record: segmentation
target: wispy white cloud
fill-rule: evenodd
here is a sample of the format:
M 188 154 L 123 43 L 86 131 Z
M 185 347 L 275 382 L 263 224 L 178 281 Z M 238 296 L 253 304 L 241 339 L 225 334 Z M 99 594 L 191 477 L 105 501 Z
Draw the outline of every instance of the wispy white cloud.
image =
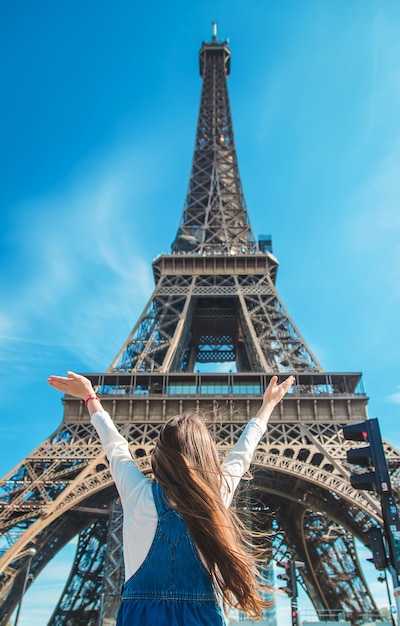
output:
M 398 32 L 397 24 L 390 12 L 376 5 L 373 15 L 370 43 L 371 49 L 371 77 L 368 94 L 369 106 L 368 121 L 353 154 L 354 162 L 359 164 L 360 168 L 355 179 L 356 183 L 346 205 L 345 223 L 341 224 L 346 242 L 354 256 L 358 254 L 365 264 L 368 257 L 368 272 L 363 273 L 362 278 L 375 280 L 391 288 L 386 290 L 384 303 L 400 297 L 400 279 L 397 269 L 400 263 L 400 214 L 398 209 L 400 200 L 400 180 L 398 175 L 400 166 L 400 141 L 395 130 L 397 126 L 398 106 L 400 99 L 400 71 L 396 60 L 398 56 Z
M 400 390 L 389 396 L 389 398 L 388 398 L 390 402 L 396 404 L 400 404 Z M 400 387 L 397 388 L 400 389 Z
M 354 259 L 365 268 L 368 260 L 368 272 L 364 271 L 360 274 L 359 278 L 370 281 L 375 281 L 375 288 L 383 284 L 391 288 L 385 292 L 385 301 L 392 301 L 400 297 L 400 277 L 398 271 L 400 263 L 400 215 L 399 211 L 400 193 L 400 179 L 398 173 L 400 169 L 400 141 L 396 140 L 387 150 L 385 154 L 371 163 L 368 171 L 352 195 L 351 204 L 359 209 L 351 211 L 341 226 L 343 230 L 342 242 L 346 244 Z
M 101 162 L 93 163 L 61 191 L 31 201 L 17 208 L 14 237 L 18 261 L 24 269 L 17 285 L 10 283 L 3 286 L 4 301 L 0 321 L 0 362 L 10 363 L 10 354 L 20 350 L 22 344 L 36 346 L 66 345 L 71 351 L 77 350 L 89 361 L 98 361 L 100 351 L 107 352 L 107 336 L 115 351 L 115 334 L 111 328 L 124 326 L 127 333 L 134 316 L 131 310 L 140 302 L 146 301 L 154 285 L 148 261 L 143 258 L 144 254 L 134 216 L 140 221 L 141 199 L 148 183 L 146 157 L 141 149 L 134 153 L 122 149 Z M 35 348 L 26 351 L 26 358 L 21 359 L 21 365 L 28 366 L 35 353 Z M 106 325 L 108 334 L 102 337 L 102 346 L 96 347 L 96 333 L 106 333 Z
M 392 112 L 397 109 L 400 98 L 400 72 L 397 61 L 398 53 L 398 25 L 392 14 L 377 3 L 374 11 L 371 36 L 371 88 L 369 96 L 369 103 L 368 128 L 370 132 L 383 121 L 391 123 L 392 119 Z M 382 120 L 382 110 L 387 114 Z

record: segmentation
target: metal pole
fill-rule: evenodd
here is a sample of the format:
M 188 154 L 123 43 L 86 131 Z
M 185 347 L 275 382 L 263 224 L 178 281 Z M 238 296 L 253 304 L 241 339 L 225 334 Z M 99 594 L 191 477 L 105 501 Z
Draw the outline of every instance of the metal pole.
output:
M 25 554 L 28 556 L 25 574 L 24 578 L 23 585 L 21 592 L 20 601 L 18 607 L 14 624 L 14 626 L 17 626 L 18 624 L 22 603 L 23 599 L 26 589 L 29 575 L 30 571 L 31 562 L 36 553 L 37 552 L 35 548 L 28 548 Z
M 399 626 L 400 626 L 400 587 L 395 587 L 394 589 L 394 593 L 396 605 L 397 617 L 397 621 Z M 397 581 L 397 576 L 396 579 Z
M 386 584 L 387 593 L 388 597 L 390 614 L 392 623 L 393 626 L 396 626 L 394 616 L 392 612 L 392 600 L 388 581 L 387 570 L 385 569 L 382 574 L 378 577 L 378 581 L 381 582 L 385 582 Z
M 400 626 L 400 562 L 399 558 L 400 554 L 400 520 L 397 509 L 395 498 L 391 495 L 382 494 L 381 499 L 381 504 L 384 522 L 385 536 L 388 544 L 389 560 L 389 570 L 392 577 L 397 616 L 397 624 Z
M 389 559 L 389 569 L 392 577 L 397 613 L 397 623 L 400 626 L 400 518 L 397 509 L 396 501 L 393 495 L 389 471 L 379 425 L 377 418 L 367 420 L 369 431 L 369 439 L 373 462 L 375 469 L 375 483 L 377 491 L 380 496 L 383 519 L 383 527 L 388 547 Z

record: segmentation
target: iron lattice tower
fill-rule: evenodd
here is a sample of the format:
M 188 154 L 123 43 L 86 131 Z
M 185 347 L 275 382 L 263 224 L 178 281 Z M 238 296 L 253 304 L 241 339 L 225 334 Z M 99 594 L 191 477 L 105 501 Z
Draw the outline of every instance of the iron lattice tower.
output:
M 247 420 L 256 413 L 270 374 L 295 374 L 296 384 L 272 416 L 267 435 L 258 448 L 253 462 L 253 491 L 245 489 L 236 506 L 245 508 L 259 528 L 270 531 L 269 553 L 272 559 L 292 554 L 305 562 L 300 581 L 318 612 L 341 610 L 357 624 L 364 613 L 376 614 L 376 607 L 358 563 L 354 539 L 365 542 L 364 532 L 372 522 L 382 524 L 380 502 L 371 493 L 354 491 L 349 482 L 341 425 L 367 418 L 367 398 L 362 388 L 361 373 L 325 373 L 294 324 L 275 288 L 278 264 L 268 237 L 256 243 L 248 216 L 238 169 L 226 80 L 230 72 L 230 51 L 226 43 L 218 43 L 215 30 L 212 43 L 203 43 L 200 53 L 200 72 L 203 84 L 192 168 L 183 212 L 171 253 L 158 256 L 153 263 L 155 288 L 143 313 L 107 372 L 89 375 L 111 416 L 131 443 L 132 454 L 144 472 L 150 472 L 150 456 L 160 425 L 169 417 L 185 410 L 207 411 L 213 415 L 212 426 L 221 455 L 233 445 Z M 102 449 L 81 401 L 65 396 L 63 421 L 59 428 L 0 482 L 0 624 L 5 625 L 18 601 L 25 570 L 24 554 L 30 546 L 37 551 L 32 563 L 32 573 L 35 578 L 61 548 L 79 534 L 76 556 L 69 578 L 49 625 L 114 625 L 122 577 L 121 534 L 121 510 Z M 400 453 L 384 442 L 396 495 L 399 491 Z

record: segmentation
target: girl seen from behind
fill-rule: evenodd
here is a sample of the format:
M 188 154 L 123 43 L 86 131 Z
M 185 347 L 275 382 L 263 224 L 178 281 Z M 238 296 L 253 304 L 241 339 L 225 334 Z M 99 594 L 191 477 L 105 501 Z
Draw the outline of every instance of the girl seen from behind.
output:
M 256 416 L 249 421 L 236 444 L 221 464 L 218 458 L 216 446 L 204 422 L 197 415 L 185 414 L 172 418 L 163 425 L 151 457 L 155 482 L 142 474 L 133 461 L 127 440 L 122 436 L 95 394 L 90 379 L 69 371 L 66 377 L 49 376 L 48 383 L 60 391 L 84 400 L 91 416 L 91 421 L 99 436 L 110 464 L 110 471 L 120 496 L 124 512 L 123 535 L 125 578 L 116 626 L 159 626 L 221 626 L 226 624 L 223 607 L 234 607 L 246 613 L 250 619 L 260 619 L 262 611 L 267 605 L 260 595 L 260 587 L 254 559 L 246 543 L 242 526 L 234 512 L 229 509 L 236 488 L 242 476 L 249 468 L 254 451 L 265 430 L 273 409 L 282 399 L 295 380 L 291 375 L 278 386 L 277 377 L 273 376 L 264 394 L 262 405 Z

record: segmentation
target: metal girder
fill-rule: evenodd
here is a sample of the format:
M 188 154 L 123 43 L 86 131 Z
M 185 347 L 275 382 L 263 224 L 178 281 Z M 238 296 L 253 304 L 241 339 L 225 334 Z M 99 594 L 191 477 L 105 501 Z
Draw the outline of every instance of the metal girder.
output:
M 248 217 L 238 167 L 226 80 L 228 69 L 227 58 L 230 54 L 225 45 L 208 48 L 206 44 L 201 51 L 201 62 L 203 82 L 193 161 L 186 199 L 177 235 L 172 247 L 173 252 L 192 252 L 209 254 L 250 253 L 256 251 L 256 245 Z
M 74 624 L 86 624 L 90 626 L 97 626 L 100 601 L 99 591 L 102 587 L 102 582 L 105 556 L 108 518 L 103 518 L 80 532 L 78 545 L 74 564 L 62 596 L 49 621 L 49 626 L 68 626 Z
M 272 477 L 268 470 L 264 473 L 263 468 L 257 468 L 256 480 L 258 509 L 264 507 L 274 519 L 276 536 L 271 539 L 275 560 L 282 560 L 282 554 L 294 556 L 305 563 L 305 567 L 300 570 L 299 580 L 315 607 L 316 611 L 325 617 L 340 611 L 354 624 L 361 623 L 365 618 L 374 619 L 380 616 L 362 572 L 354 544 L 354 536 L 361 537 L 370 520 L 369 516 L 353 508 L 353 517 L 346 502 L 322 489 L 313 489 L 292 477 L 274 474 L 274 486 L 271 490 Z M 297 494 L 287 498 L 283 493 Z
M 28 588 L 39 574 L 48 564 L 51 560 L 65 545 L 90 524 L 107 513 L 107 502 L 110 497 L 110 493 L 115 493 L 114 487 L 105 490 L 94 498 L 89 496 L 84 509 L 76 507 L 64 512 L 64 514 L 49 522 L 44 521 L 42 525 L 33 524 L 21 533 L 17 534 L 18 539 L 3 556 L 2 560 L 5 564 L 0 569 L 0 624 L 7 624 L 8 620 L 19 601 L 23 575 L 26 567 L 24 556 L 26 548 L 17 549 L 21 539 L 29 533 L 30 537 L 27 546 L 30 547 L 34 546 L 37 552 L 32 562 L 31 567 L 32 581 L 30 577 L 28 584 Z M 36 532 L 28 533 L 31 528 L 35 528 Z
M 110 516 L 108 525 L 107 544 L 104 567 L 104 572 L 102 590 L 102 598 L 99 624 L 105 626 L 110 620 L 115 619 L 120 600 L 121 589 L 124 579 L 124 571 L 122 541 L 123 513 L 122 506 L 118 497 L 112 501 L 110 509 Z
M 182 276 L 161 276 L 152 297 L 120 354 L 111 367 L 116 371 L 194 371 L 197 362 L 229 362 L 236 361 L 239 371 L 322 371 L 321 367 L 301 336 L 281 301 L 269 275 L 209 275 L 199 274 L 186 281 Z M 229 350 L 215 354 L 215 346 L 221 345 L 221 337 L 225 337 L 225 344 L 230 346 Z M 231 317 L 230 332 L 227 336 L 227 317 Z M 191 355 L 184 358 L 185 351 L 190 347 Z M 205 345 L 213 346 L 214 351 L 204 349 Z M 202 270 L 201 258 L 198 264 L 198 271 Z

